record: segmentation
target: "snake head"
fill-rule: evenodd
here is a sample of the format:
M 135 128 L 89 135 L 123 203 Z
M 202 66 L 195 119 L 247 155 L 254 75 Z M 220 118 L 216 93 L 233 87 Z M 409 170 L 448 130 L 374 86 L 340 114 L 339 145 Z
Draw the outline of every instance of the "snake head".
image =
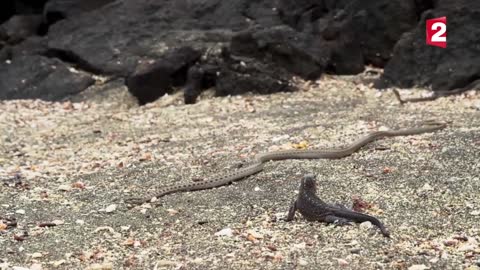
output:
M 301 189 L 309 191 L 316 191 L 316 176 L 313 174 L 307 174 L 302 178 L 301 185 Z

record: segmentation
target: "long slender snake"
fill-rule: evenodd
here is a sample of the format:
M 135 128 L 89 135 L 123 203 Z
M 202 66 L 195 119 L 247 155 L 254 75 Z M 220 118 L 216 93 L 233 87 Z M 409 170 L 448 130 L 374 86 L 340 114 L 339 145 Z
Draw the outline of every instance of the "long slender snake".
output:
M 140 204 L 152 201 L 152 199 L 161 197 L 170 194 L 180 192 L 200 190 L 218 187 L 224 185 L 226 185 L 262 171 L 265 163 L 269 161 L 292 159 L 339 159 L 350 155 L 359 149 L 373 141 L 382 138 L 387 137 L 404 136 L 413 135 L 431 132 L 445 128 L 447 124 L 436 122 L 427 122 L 424 127 L 386 131 L 377 131 L 369 133 L 350 144 L 342 148 L 336 149 L 288 150 L 284 150 L 262 153 L 256 155 L 252 164 L 234 171 L 221 174 L 215 175 L 203 181 L 180 184 L 175 184 L 162 188 L 153 196 L 145 198 L 130 198 L 125 201 L 130 204 Z

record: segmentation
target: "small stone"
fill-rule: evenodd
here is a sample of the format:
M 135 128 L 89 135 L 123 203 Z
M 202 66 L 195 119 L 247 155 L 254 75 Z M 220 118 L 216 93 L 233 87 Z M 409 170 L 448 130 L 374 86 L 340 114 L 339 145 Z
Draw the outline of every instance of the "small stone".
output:
M 473 106 L 473 108 L 474 108 L 479 111 L 480 111 L 480 102 L 476 102 Z
M 253 238 L 258 239 L 263 239 L 264 237 L 263 235 L 253 230 L 248 230 L 247 233 L 248 234 L 252 236 Z
M 472 244 L 465 244 L 461 246 L 458 249 L 458 251 L 466 252 L 468 251 L 472 251 L 476 249 L 476 246 Z
M 373 224 L 369 221 L 365 221 L 367 222 L 363 222 L 360 224 L 360 228 L 365 229 L 369 229 L 373 228 Z
M 112 204 L 110 205 L 105 208 L 105 212 L 107 213 L 111 213 L 115 211 L 117 209 L 117 205 L 116 204 Z
M 178 210 L 172 209 L 168 209 L 166 210 L 171 216 L 172 214 L 172 216 L 177 214 L 180 212 Z
M 159 260 L 158 262 L 157 260 L 156 266 L 163 266 L 161 267 L 170 266 L 174 266 L 178 264 L 174 261 L 164 260 Z
M 438 257 L 442 258 L 443 260 L 447 260 L 450 256 L 448 252 L 446 251 L 441 251 L 440 255 Z
M 452 239 L 448 239 L 446 240 L 442 243 L 446 246 L 454 246 L 458 244 L 458 240 Z
M 113 269 L 113 265 L 114 264 L 106 262 L 108 263 L 98 264 L 93 264 L 86 268 L 88 270 L 109 270 Z
M 246 238 L 247 240 L 253 243 L 254 243 L 258 240 L 256 239 L 250 234 L 248 234 Z
M 66 263 L 66 260 L 62 260 L 64 259 L 56 261 L 55 261 L 51 264 L 55 267 L 59 267 L 61 265 Z
M 63 191 L 68 191 L 72 190 L 72 187 L 70 185 L 64 184 L 59 186 L 58 185 L 58 190 Z
M 279 262 L 284 260 L 284 255 L 283 257 L 282 253 L 278 252 L 274 255 L 273 259 L 274 261 Z
M 23 215 L 26 213 L 25 210 L 21 209 L 17 210 L 16 209 L 15 213 Z
M 216 236 L 225 236 L 229 237 L 233 236 L 233 232 L 231 228 L 225 228 L 219 231 L 214 234 Z
M 62 225 L 66 222 L 63 220 L 53 220 L 52 223 L 58 226 L 58 225 Z
M 202 264 L 203 263 L 203 259 L 199 257 L 197 258 L 193 259 L 195 260 L 190 261 L 195 264 Z
M 79 225 L 84 225 L 85 223 L 85 221 L 83 220 L 78 219 L 74 222 Z
M 422 188 L 421 187 L 419 191 L 433 191 L 434 189 L 432 186 L 427 183 L 426 182 Z
M 451 177 L 447 179 L 446 182 L 450 183 L 454 183 L 459 181 L 459 178 L 457 177 Z
M 358 245 L 358 241 L 354 240 L 346 244 L 347 245 L 353 247 L 357 245 Z
M 349 262 L 343 259 L 337 259 L 337 261 L 339 265 L 339 266 L 344 267 L 348 266 L 349 264 Z
M 33 263 L 32 266 L 31 264 L 29 270 L 41 270 L 43 269 L 41 264 L 37 263 Z
M 430 268 L 425 265 L 421 264 L 422 265 L 413 265 L 408 268 L 408 270 L 425 270 Z
M 40 253 L 38 252 L 36 252 L 34 253 L 30 255 L 32 256 L 30 257 L 35 258 L 40 258 L 44 256 Z
M 112 227 L 108 226 L 100 226 L 102 227 L 98 227 L 93 231 L 96 233 L 103 231 L 107 231 L 111 233 L 115 233 L 115 231 Z
M 353 248 L 349 250 L 351 251 L 350 252 L 353 254 L 360 254 L 361 250 L 360 248 Z
M 292 246 L 296 249 L 304 249 L 306 248 L 306 244 L 305 242 L 301 242 L 303 243 L 295 244 Z
M 78 181 L 74 183 L 73 182 L 71 186 L 74 188 L 81 189 L 85 189 L 85 183 L 81 182 L 82 181 Z
M 288 135 L 280 135 L 282 136 L 277 136 L 272 138 L 271 141 L 274 143 L 276 143 L 280 141 L 289 139 L 291 137 Z
M 309 264 L 308 263 L 305 259 L 301 258 L 298 260 L 298 264 L 301 266 L 305 266 Z
M 473 216 L 477 216 L 480 215 L 480 210 L 475 210 L 469 213 Z
M 134 246 L 135 242 L 135 239 L 131 238 L 126 239 L 123 243 L 123 245 L 128 246 Z

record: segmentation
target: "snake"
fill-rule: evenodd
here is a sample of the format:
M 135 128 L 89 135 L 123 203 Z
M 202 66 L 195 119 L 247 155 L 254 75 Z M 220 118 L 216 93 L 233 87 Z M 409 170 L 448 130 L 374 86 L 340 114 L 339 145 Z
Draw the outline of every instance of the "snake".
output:
M 341 148 L 333 149 L 299 149 L 283 150 L 260 153 L 256 155 L 253 161 L 250 165 L 234 170 L 212 176 L 202 181 L 175 184 L 163 187 L 153 196 L 145 198 L 130 198 L 125 201 L 130 204 L 140 204 L 153 202 L 157 199 L 166 195 L 175 193 L 208 189 L 230 184 L 262 171 L 266 162 L 291 159 L 340 159 L 352 154 L 364 146 L 376 140 L 387 137 L 406 136 L 414 135 L 436 131 L 445 128 L 446 124 L 442 122 L 437 122 L 432 121 L 425 122 L 425 126 L 413 128 L 383 131 L 377 131 L 371 132 L 361 137 L 352 143 Z

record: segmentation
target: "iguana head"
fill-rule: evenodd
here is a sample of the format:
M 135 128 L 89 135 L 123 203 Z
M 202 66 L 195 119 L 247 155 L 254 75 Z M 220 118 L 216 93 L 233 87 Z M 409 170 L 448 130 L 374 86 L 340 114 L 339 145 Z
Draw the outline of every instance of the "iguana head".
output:
M 303 190 L 316 192 L 316 176 L 313 174 L 306 174 L 302 179 L 301 184 L 301 189 Z

